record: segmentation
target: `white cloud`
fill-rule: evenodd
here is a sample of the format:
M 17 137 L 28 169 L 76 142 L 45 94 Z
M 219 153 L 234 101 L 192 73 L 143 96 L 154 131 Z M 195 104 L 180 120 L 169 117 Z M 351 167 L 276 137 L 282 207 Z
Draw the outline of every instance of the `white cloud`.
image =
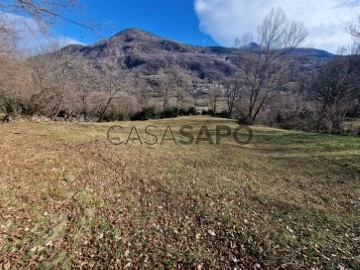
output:
M 351 38 L 345 29 L 348 24 L 355 21 L 360 12 L 360 0 L 254 0 L 195 0 L 195 11 L 200 21 L 200 29 L 205 33 L 211 36 L 219 45 L 230 47 L 234 46 L 234 41 L 236 37 L 240 37 L 247 32 L 256 33 L 257 26 L 261 24 L 262 20 L 271 9 L 281 7 L 286 13 L 289 19 L 303 22 L 309 33 L 308 38 L 302 47 L 313 47 L 327 50 L 331 52 L 336 52 L 339 47 L 346 45 L 350 42 Z
M 50 44 L 56 43 L 58 48 L 60 48 L 72 44 L 84 44 L 79 41 L 73 38 L 69 37 L 65 35 L 56 35 L 51 33 L 51 30 L 46 32 L 42 31 L 40 26 L 38 25 L 36 21 L 30 18 L 8 13 L 0 13 L 1 19 L 6 21 L 15 31 L 19 40 L 18 47 L 23 54 L 27 56 L 36 54 L 43 50 L 47 49 Z

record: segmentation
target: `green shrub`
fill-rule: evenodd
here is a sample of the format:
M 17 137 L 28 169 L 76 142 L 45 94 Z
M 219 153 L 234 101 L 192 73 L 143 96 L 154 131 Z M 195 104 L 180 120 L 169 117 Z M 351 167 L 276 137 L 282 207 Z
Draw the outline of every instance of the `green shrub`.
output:
M 178 109 L 175 107 L 171 107 L 166 109 L 160 113 L 160 118 L 173 118 L 178 116 Z
M 138 121 L 143 121 L 151 119 L 157 119 L 159 118 L 159 114 L 155 112 L 155 107 L 145 107 L 140 111 L 132 115 L 130 118 L 133 121 L 140 120 Z

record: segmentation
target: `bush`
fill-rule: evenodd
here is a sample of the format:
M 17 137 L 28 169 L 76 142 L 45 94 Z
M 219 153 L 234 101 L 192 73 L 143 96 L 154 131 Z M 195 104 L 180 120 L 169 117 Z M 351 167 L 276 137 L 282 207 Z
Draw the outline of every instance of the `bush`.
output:
M 138 121 L 143 121 L 151 119 L 157 119 L 159 118 L 159 114 L 156 113 L 155 108 L 156 107 L 145 107 L 140 111 L 131 116 L 130 119 L 133 121 L 140 120 Z
M 178 114 L 179 116 L 183 116 L 196 115 L 197 113 L 195 107 L 189 107 L 188 109 L 182 108 L 178 109 Z
M 120 121 L 126 121 L 130 120 L 130 117 L 128 113 L 123 113 L 109 112 L 103 116 L 103 121 L 107 122 Z
M 180 108 L 178 111 L 178 115 L 181 116 L 189 115 L 188 114 L 188 110 L 184 109 L 185 108 Z
M 202 115 L 209 115 L 213 116 L 214 114 L 213 110 L 209 109 L 210 110 L 204 110 L 202 111 Z
M 305 108 L 301 109 L 303 110 L 297 111 L 284 112 L 278 111 L 276 114 L 274 118 L 274 119 L 270 121 L 276 125 L 274 126 L 276 126 L 282 129 L 291 130 L 292 130 L 315 131 L 317 122 L 316 118 L 313 111 L 309 109 Z
M 181 108 L 179 109 L 175 107 L 171 107 L 159 112 L 156 112 L 155 107 L 144 107 L 142 110 L 137 112 L 129 117 L 128 115 L 115 116 L 111 114 L 109 114 L 105 117 L 104 115 L 104 121 L 108 121 L 110 120 L 107 119 L 112 119 L 109 121 L 115 121 L 122 120 L 143 121 L 151 119 L 157 119 L 174 118 L 179 116 L 179 115 L 183 116 L 188 115 L 196 115 L 197 113 L 195 108 L 193 107 L 187 108 L 189 109 Z M 211 109 L 208 113 L 212 113 Z
M 15 115 L 19 113 L 22 113 L 23 109 L 23 107 L 20 101 L 5 97 L 1 99 L 0 98 L 1 106 L 4 110 L 3 112 L 7 115 Z
M 254 124 L 252 120 L 247 116 L 245 115 L 241 115 L 238 120 L 238 124 L 241 125 L 252 125 Z
M 189 107 L 188 112 L 187 110 L 188 115 L 197 115 L 197 112 L 195 107 Z
M 160 117 L 161 119 L 166 118 L 173 118 L 178 116 L 178 109 L 175 107 L 171 107 L 166 109 L 160 113 Z
M 228 112 L 224 110 L 225 111 L 219 112 L 221 113 L 216 113 L 217 118 L 218 117 L 225 118 L 229 118 L 229 116 Z

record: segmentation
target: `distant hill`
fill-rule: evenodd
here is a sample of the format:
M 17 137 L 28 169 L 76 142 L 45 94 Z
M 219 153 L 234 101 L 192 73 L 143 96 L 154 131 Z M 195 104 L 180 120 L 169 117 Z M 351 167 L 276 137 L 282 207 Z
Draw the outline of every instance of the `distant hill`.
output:
M 237 69 L 232 60 L 236 57 L 238 49 L 219 47 L 207 47 L 193 46 L 162 38 L 146 31 L 131 28 L 120 32 L 112 37 L 89 46 L 71 45 L 62 49 L 70 53 L 80 53 L 86 58 L 99 63 L 110 57 L 125 55 L 125 64 L 127 68 L 132 70 L 136 73 L 144 75 L 153 75 L 167 68 L 175 66 L 198 79 L 220 79 L 226 76 L 232 75 Z M 295 50 L 291 53 L 291 57 L 297 62 L 293 63 L 300 69 L 310 69 L 317 68 L 322 65 L 323 61 L 334 56 L 326 51 L 314 49 L 301 48 Z M 256 46 L 255 42 L 252 46 Z
M 302 55 L 308 57 L 316 58 L 327 59 L 334 57 L 335 55 L 328 52 L 324 50 L 315 49 L 309 48 L 296 48 L 292 53 L 292 55 L 297 56 Z
M 155 92 L 159 89 L 165 74 L 170 70 L 174 70 L 188 81 L 206 82 L 216 80 L 220 80 L 235 74 L 238 69 L 236 62 L 239 49 L 220 47 L 208 47 L 194 46 L 162 38 L 149 32 L 132 28 L 120 32 L 108 39 L 100 41 L 90 46 L 72 45 L 62 48 L 62 52 L 70 56 L 80 55 L 96 65 L 101 66 L 113 59 L 123 59 L 123 68 L 128 69 L 130 76 L 137 78 L 143 78 L 147 83 Z M 290 80 L 296 80 L 297 75 L 297 71 L 308 72 L 321 68 L 327 60 L 334 56 L 328 52 L 320 50 L 307 48 L 300 48 L 292 51 L 289 55 L 291 59 L 291 65 Z M 259 46 L 255 43 L 251 43 L 248 48 L 253 49 Z

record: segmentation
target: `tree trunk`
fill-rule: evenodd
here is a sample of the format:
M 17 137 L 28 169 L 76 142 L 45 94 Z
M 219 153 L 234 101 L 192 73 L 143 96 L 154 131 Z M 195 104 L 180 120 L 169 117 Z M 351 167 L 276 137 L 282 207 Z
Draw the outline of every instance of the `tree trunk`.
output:
M 102 121 L 103 117 L 105 114 L 107 109 L 111 102 L 112 98 L 113 97 L 110 97 L 101 115 L 98 121 L 100 123 Z

